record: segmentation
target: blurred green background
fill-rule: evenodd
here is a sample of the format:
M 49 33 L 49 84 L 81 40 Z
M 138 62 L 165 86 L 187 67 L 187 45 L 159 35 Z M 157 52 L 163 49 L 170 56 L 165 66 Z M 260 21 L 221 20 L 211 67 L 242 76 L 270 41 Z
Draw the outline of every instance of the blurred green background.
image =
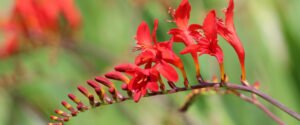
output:
M 77 0 L 77 5 L 82 13 L 83 25 L 78 38 L 78 52 L 75 53 L 62 48 L 57 49 L 58 53 L 53 62 L 51 55 L 53 48 L 49 47 L 44 47 L 0 61 L 0 101 L 0 125 L 40 125 L 49 122 L 49 115 L 54 114 L 53 110 L 57 108 L 64 109 L 60 104 L 60 100 L 67 100 L 67 94 L 72 92 L 79 95 L 76 88 L 79 84 L 84 85 L 86 80 L 109 71 L 117 64 L 125 62 L 132 62 L 135 54 L 131 50 L 135 42 L 133 38 L 137 27 L 142 20 L 146 20 L 151 27 L 155 18 L 159 18 L 158 40 L 163 41 L 169 38 L 166 32 L 175 25 L 166 21 L 171 19 L 167 12 L 169 6 L 176 8 L 181 0 Z M 248 81 L 252 83 L 258 80 L 261 84 L 261 90 L 270 95 L 295 111 L 300 112 L 300 94 L 298 90 L 300 86 L 300 37 L 299 33 L 300 25 L 300 0 L 235 0 L 236 5 L 235 12 L 236 27 L 246 51 L 246 65 Z M 240 125 L 273 125 L 277 124 L 256 107 L 232 95 L 225 95 L 207 94 L 198 97 L 194 105 L 185 114 L 181 114 L 176 111 L 183 103 L 187 92 L 170 95 L 148 98 L 144 98 L 137 104 L 130 101 L 119 104 L 97 108 L 80 114 L 71 120 L 67 125 L 97 125 L 101 124 L 112 125 Z M 219 16 L 223 16 L 222 10 L 228 6 L 226 0 L 190 0 L 192 6 L 191 23 L 201 23 L 206 13 L 211 9 L 215 8 Z M 233 49 L 220 37 L 220 43 L 225 54 L 225 69 L 231 81 L 238 83 L 240 75 L 239 63 Z M 202 73 L 206 79 L 210 79 L 213 75 L 218 74 L 218 64 L 214 58 L 207 56 L 200 57 Z M 300 123 L 283 112 L 264 102 L 273 112 L 289 125 L 296 125 Z M 191 82 L 196 84 L 194 68 L 190 55 L 182 56 Z M 13 2 L 9 0 L 0 0 L 1 19 L 8 13 Z M 184 46 L 177 42 L 174 47 L 177 54 Z

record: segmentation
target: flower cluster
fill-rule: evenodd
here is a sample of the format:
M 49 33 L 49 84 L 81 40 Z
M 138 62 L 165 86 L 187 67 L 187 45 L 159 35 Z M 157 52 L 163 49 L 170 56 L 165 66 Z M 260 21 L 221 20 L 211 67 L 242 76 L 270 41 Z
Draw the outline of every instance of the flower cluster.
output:
M 189 22 L 191 7 L 188 0 L 183 0 L 179 6 L 172 14 L 173 19 L 177 26 L 176 28 L 170 29 L 168 33 L 172 36 L 170 39 L 162 42 L 157 41 L 156 34 L 158 27 L 158 19 L 154 20 L 154 27 L 152 32 L 147 24 L 143 22 L 138 26 L 135 38 L 136 42 L 135 51 L 139 52 L 136 58 L 134 64 L 123 64 L 116 66 L 114 71 L 108 73 L 103 76 L 99 76 L 92 80 L 87 81 L 88 85 L 92 87 L 99 98 L 99 100 L 95 99 L 94 95 L 81 85 L 77 89 L 89 100 L 91 107 L 85 105 L 74 94 L 69 94 L 70 99 L 77 104 L 77 110 L 63 100 L 62 105 L 69 110 L 71 114 L 66 113 L 61 110 L 54 111 L 63 118 L 55 116 L 51 116 L 51 119 L 62 123 L 69 120 L 70 117 L 75 115 L 92 107 L 120 102 L 125 100 L 132 99 L 137 102 L 143 97 L 159 93 L 163 94 L 172 92 L 178 90 L 176 83 L 179 77 L 175 68 L 179 69 L 184 79 L 184 89 L 190 88 L 183 63 L 180 58 L 176 55 L 172 49 L 173 43 L 178 42 L 182 42 L 186 47 L 179 53 L 184 54 L 189 53 L 192 55 L 195 65 L 197 79 L 202 81 L 198 59 L 199 55 L 207 54 L 215 57 L 220 64 L 221 76 L 221 81 L 225 81 L 225 74 L 223 66 L 223 53 L 221 48 L 218 44 L 218 35 L 222 36 L 235 50 L 240 60 L 242 71 L 242 80 L 245 80 L 244 63 L 244 49 L 235 30 L 233 22 L 233 13 L 234 5 L 233 0 L 230 0 L 227 8 L 225 12 L 225 22 L 216 16 L 216 11 L 214 10 L 209 11 L 202 24 L 189 24 Z M 127 92 L 127 96 L 118 91 L 113 82 L 108 79 L 120 81 L 123 83 L 121 89 Z M 166 79 L 171 90 L 166 90 L 163 78 Z M 53 125 L 57 123 L 51 123 L 48 125 Z M 110 97 L 105 90 L 111 95 Z
M 78 29 L 81 23 L 81 18 L 79 12 L 75 6 L 73 0 L 16 0 L 10 16 L 1 26 L 0 28 L 5 32 L 6 40 L 0 49 L 0 58 L 6 57 L 14 53 L 19 49 L 21 41 L 32 42 L 30 43 L 37 42 L 46 41 L 46 39 L 50 39 L 54 37 L 58 34 L 62 32 L 63 28 L 68 28 L 73 30 Z M 61 26 L 61 20 L 63 17 L 65 24 Z M 53 43 L 53 39 L 48 41 Z

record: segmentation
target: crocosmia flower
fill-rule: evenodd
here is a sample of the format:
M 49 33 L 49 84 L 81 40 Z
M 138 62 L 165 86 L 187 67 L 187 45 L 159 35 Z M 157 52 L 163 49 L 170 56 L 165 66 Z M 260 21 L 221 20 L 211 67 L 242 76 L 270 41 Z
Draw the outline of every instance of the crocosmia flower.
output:
M 198 44 L 191 45 L 185 48 L 181 53 L 182 54 L 190 53 L 195 52 L 200 52 L 200 55 L 204 54 L 208 54 L 212 56 L 215 56 L 219 63 L 221 72 L 222 80 L 224 80 L 223 75 L 224 77 L 223 60 L 223 53 L 221 48 L 218 44 L 217 33 L 217 21 L 216 14 L 214 10 L 213 10 L 209 12 L 205 19 L 203 23 L 202 29 L 204 33 L 204 37 L 199 37 L 201 38 L 197 39 Z
M 160 77 L 160 75 L 156 68 L 150 67 L 143 69 L 135 65 L 131 64 L 122 64 L 120 65 L 115 67 L 116 72 L 117 71 L 124 72 L 132 77 L 128 85 L 128 90 L 130 90 L 133 94 L 133 98 L 135 102 L 137 102 L 139 101 L 141 97 L 145 96 L 147 94 L 147 90 L 149 90 L 153 92 L 155 92 L 159 91 L 159 87 L 158 84 Z
M 154 20 L 154 26 L 152 34 L 150 34 L 150 31 L 148 25 L 144 22 L 142 22 L 138 28 L 136 36 L 136 44 L 137 42 L 136 50 L 141 50 L 140 54 L 136 57 L 135 62 L 138 65 L 144 65 L 142 64 L 150 65 L 153 63 L 155 63 L 153 67 L 157 68 L 158 71 L 169 81 L 175 82 L 178 80 L 178 76 L 175 69 L 169 64 L 171 64 L 179 68 L 181 71 L 185 80 L 186 86 L 188 82 L 185 71 L 181 59 L 173 52 L 172 47 L 173 39 L 170 40 L 165 42 L 158 42 L 156 38 L 156 32 L 158 25 L 158 20 Z
M 191 8 L 190 4 L 188 0 L 182 0 L 181 4 L 179 6 L 173 14 L 173 19 L 177 26 L 177 28 L 171 29 L 169 32 L 169 34 L 173 35 L 174 41 L 177 42 L 181 42 L 185 44 L 187 46 L 193 45 L 195 43 L 194 38 L 197 38 L 201 36 L 201 35 L 198 31 L 201 27 L 200 25 L 194 24 L 189 25 L 190 14 Z M 197 53 L 192 52 L 191 54 L 193 58 L 196 68 L 197 77 L 199 78 L 201 77 L 200 73 L 200 69 Z
M 242 71 L 242 80 L 245 81 L 246 79 L 245 64 L 245 53 L 244 48 L 241 41 L 240 40 L 236 31 L 234 24 L 234 18 L 233 20 L 234 12 L 234 2 L 233 0 L 229 0 L 229 4 L 226 10 L 225 11 L 225 22 L 221 20 L 218 21 L 218 33 L 234 48 L 237 54 L 241 65 Z

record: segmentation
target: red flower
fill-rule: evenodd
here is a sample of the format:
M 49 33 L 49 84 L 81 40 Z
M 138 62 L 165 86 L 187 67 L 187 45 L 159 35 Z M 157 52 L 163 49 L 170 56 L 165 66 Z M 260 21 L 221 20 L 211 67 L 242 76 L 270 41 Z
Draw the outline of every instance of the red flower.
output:
M 208 54 L 216 57 L 219 63 L 223 63 L 223 53 L 221 48 L 218 44 L 217 33 L 217 21 L 216 14 L 214 10 L 213 10 L 209 12 L 204 21 L 203 24 L 202 28 L 204 32 L 205 37 L 204 37 L 197 39 L 198 44 L 191 45 L 187 47 L 182 51 L 181 50 L 181 54 L 184 54 L 194 52 L 200 52 L 201 56 L 203 54 Z
M 246 79 L 245 66 L 244 68 L 245 58 L 245 52 L 242 43 L 239 38 L 234 25 L 234 18 L 233 20 L 234 12 L 234 1 L 232 0 L 230 0 L 227 8 L 225 14 L 226 18 L 225 19 L 225 23 L 221 20 L 218 21 L 218 32 L 224 39 L 230 43 L 230 44 L 235 50 L 237 54 L 241 65 L 242 71 L 242 80 L 245 81 Z
M 201 35 L 197 30 L 198 30 L 202 27 L 201 26 L 197 24 L 193 24 L 189 25 L 190 14 L 191 8 L 190 4 L 188 0 L 182 0 L 181 4 L 180 4 L 173 15 L 174 22 L 175 22 L 178 28 L 171 29 L 168 34 L 172 34 L 175 42 L 182 42 L 187 46 L 193 45 L 194 43 L 194 38 L 198 38 L 202 36 Z M 200 72 L 200 68 L 197 56 L 197 53 L 191 53 L 196 67 L 197 77 L 199 78 L 201 77 Z
M 173 52 L 172 48 L 173 38 L 169 41 L 163 42 L 157 42 L 156 37 L 156 32 L 158 25 L 158 20 L 154 20 L 154 28 L 151 37 L 150 31 L 148 25 L 144 22 L 142 22 L 138 28 L 136 38 L 137 42 L 137 46 L 136 48 L 137 50 L 141 50 L 141 52 L 136 58 L 135 62 L 137 65 L 141 65 L 145 64 L 147 65 L 151 65 L 151 63 L 155 63 L 155 67 L 166 79 L 170 81 L 175 82 L 178 80 L 178 76 L 175 69 L 170 65 L 169 64 L 169 63 L 179 68 L 181 71 L 185 79 L 185 83 L 188 83 L 185 71 L 181 59 Z
M 146 69 L 142 69 L 135 65 L 131 64 L 123 64 L 116 67 L 114 68 L 118 71 L 121 71 L 126 73 L 132 76 L 128 85 L 128 89 L 133 92 L 133 98 L 135 102 L 137 102 L 139 101 L 141 97 L 145 96 L 147 94 L 147 90 L 149 90 L 153 92 L 157 92 L 159 90 L 158 83 L 157 83 L 159 80 L 159 73 L 155 68 L 151 68 L 151 67 Z
M 216 14 L 214 10 L 213 10 L 209 12 L 204 21 L 203 24 L 202 28 L 204 32 L 205 37 L 200 37 L 202 38 L 197 39 L 198 44 L 188 46 L 180 53 L 183 54 L 195 52 L 200 52 L 200 55 L 204 54 L 208 54 L 216 57 L 220 65 L 222 80 L 224 80 L 223 78 L 224 74 L 223 63 L 223 53 L 221 48 L 218 44 L 217 33 L 217 21 Z

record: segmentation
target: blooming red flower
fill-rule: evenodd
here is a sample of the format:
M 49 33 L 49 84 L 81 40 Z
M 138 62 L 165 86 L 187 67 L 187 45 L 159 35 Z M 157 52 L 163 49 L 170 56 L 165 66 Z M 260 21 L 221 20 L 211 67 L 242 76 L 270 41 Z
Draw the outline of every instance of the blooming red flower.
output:
M 225 23 L 221 20 L 218 21 L 218 32 L 235 50 L 238 56 L 242 70 L 242 80 L 244 81 L 246 80 L 245 65 L 245 52 L 242 43 L 239 38 L 234 25 L 234 18 L 233 20 L 234 12 L 234 2 L 235 1 L 231 0 L 229 2 L 229 4 L 225 12 Z
M 204 35 L 206 36 L 197 39 L 197 41 L 198 43 L 193 45 L 187 46 L 182 52 L 181 50 L 181 54 L 184 54 L 194 52 L 200 52 L 200 55 L 204 54 L 208 54 L 216 57 L 220 65 L 220 67 L 222 79 L 223 80 L 224 73 L 223 64 L 223 53 L 221 48 L 218 44 L 217 33 L 217 21 L 216 14 L 214 10 L 211 10 L 207 15 L 203 23 L 202 30 L 204 31 Z
M 141 52 L 136 58 L 135 62 L 137 65 L 141 65 L 145 64 L 150 66 L 153 61 L 155 64 L 154 68 L 155 67 L 166 79 L 170 81 L 175 82 L 178 80 L 178 76 L 175 69 L 170 65 L 169 64 L 169 63 L 179 68 L 181 71 L 185 80 L 186 85 L 188 83 L 187 79 L 183 64 L 180 58 L 173 52 L 172 48 L 173 38 L 169 41 L 163 42 L 157 42 L 156 37 L 156 32 L 158 25 L 158 20 L 154 20 L 154 28 L 151 37 L 150 31 L 148 25 L 144 22 L 142 22 L 138 28 L 136 38 L 137 42 L 137 46 L 136 48 L 137 50 L 141 50 Z
M 217 33 L 217 21 L 216 14 L 214 10 L 213 10 L 209 12 L 204 21 L 203 24 L 202 28 L 204 32 L 205 37 L 202 37 L 198 39 L 197 40 L 198 43 L 193 45 L 187 46 L 182 52 L 181 50 L 181 54 L 184 54 L 194 52 L 200 52 L 200 55 L 204 54 L 208 54 L 216 57 L 219 63 L 223 63 L 223 53 L 221 48 L 218 44 Z
M 187 46 L 193 45 L 194 43 L 194 38 L 198 38 L 202 35 L 196 30 L 198 30 L 202 27 L 201 26 L 197 24 L 193 24 L 189 25 L 190 14 L 191 8 L 190 4 L 188 0 L 182 0 L 181 4 L 179 6 L 176 10 L 174 14 L 172 15 L 175 23 L 176 23 L 177 27 L 178 28 L 171 29 L 169 32 L 169 34 L 173 35 L 174 41 L 177 42 L 182 42 Z M 194 53 L 191 53 L 192 56 L 196 67 L 197 77 L 199 78 L 201 77 L 200 73 L 200 69 L 197 53 L 192 52 Z
M 158 83 L 157 83 L 159 80 L 159 73 L 156 69 L 156 68 L 151 67 L 144 69 L 142 69 L 135 65 L 131 64 L 123 64 L 118 66 L 114 67 L 117 71 L 121 71 L 126 73 L 132 76 L 128 85 L 128 89 L 133 92 L 133 98 L 135 102 L 137 102 L 139 101 L 141 97 L 145 96 L 147 92 L 147 90 L 149 90 L 153 92 L 157 92 L 159 90 Z

